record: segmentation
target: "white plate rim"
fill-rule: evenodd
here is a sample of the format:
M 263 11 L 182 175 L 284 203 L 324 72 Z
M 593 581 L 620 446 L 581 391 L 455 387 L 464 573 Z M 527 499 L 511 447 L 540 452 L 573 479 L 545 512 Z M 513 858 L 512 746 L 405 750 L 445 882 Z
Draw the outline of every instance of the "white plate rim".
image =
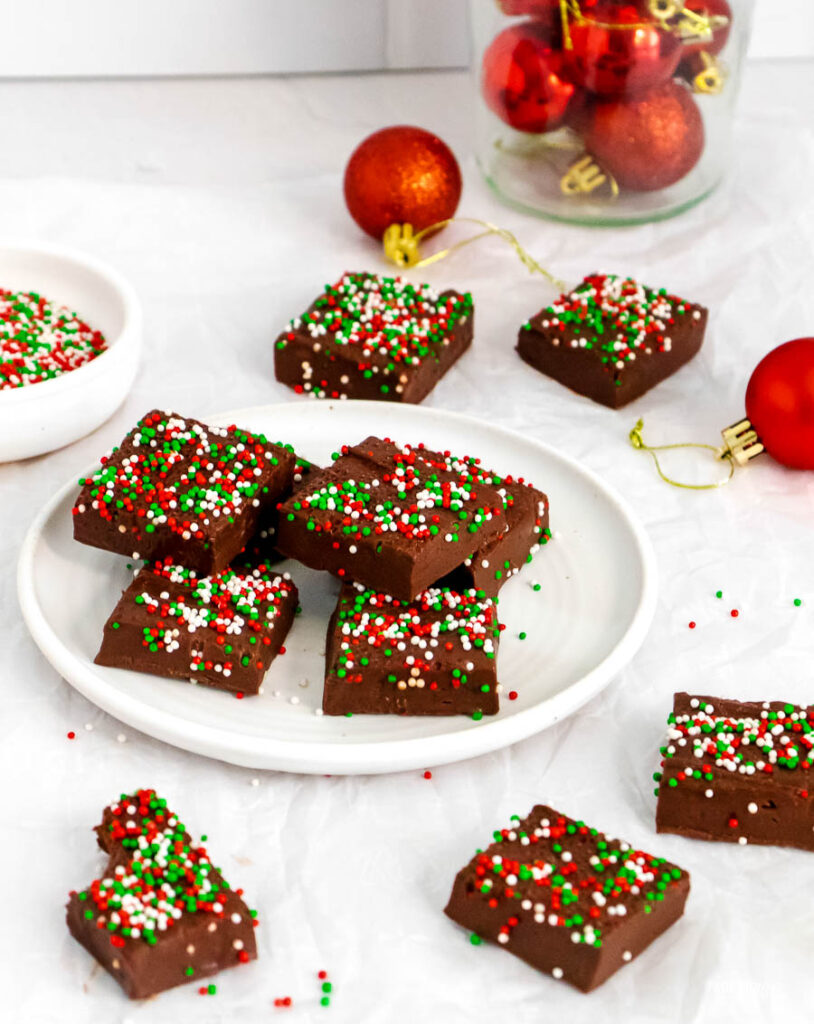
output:
M 657 563 L 651 540 L 623 498 L 597 474 L 552 446 L 507 427 L 489 423 L 488 429 L 506 441 L 530 442 L 548 457 L 559 461 L 599 490 L 614 507 L 632 534 L 641 561 L 642 587 L 633 616 L 624 634 L 596 666 L 562 691 L 509 717 L 484 720 L 477 729 L 397 740 L 354 742 L 288 740 L 242 736 L 230 730 L 182 720 L 109 687 L 93 667 L 67 650 L 48 624 L 39 606 L 34 587 L 35 548 L 55 510 L 77 486 L 75 474 L 40 510 L 26 533 L 18 558 L 17 589 L 22 615 L 32 637 L 53 668 L 74 688 L 102 710 L 139 731 L 185 750 L 246 767 L 313 774 L 378 774 L 446 764 L 489 753 L 528 738 L 571 715 L 605 688 L 638 651 L 649 629 L 657 604 Z M 216 426 L 243 417 L 278 413 L 302 402 L 285 402 L 248 407 L 200 418 Z M 467 414 L 419 405 L 415 410 L 422 416 L 483 427 L 482 422 Z M 381 402 L 352 400 L 340 405 L 381 409 Z

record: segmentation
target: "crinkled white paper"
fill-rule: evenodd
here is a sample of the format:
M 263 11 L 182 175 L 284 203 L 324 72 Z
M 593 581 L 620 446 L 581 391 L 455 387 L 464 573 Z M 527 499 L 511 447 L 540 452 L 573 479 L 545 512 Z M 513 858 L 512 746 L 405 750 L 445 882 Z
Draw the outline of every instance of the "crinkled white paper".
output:
M 613 412 L 575 396 L 522 364 L 513 351 L 517 325 L 554 295 L 548 283 L 530 277 L 500 240 L 483 241 L 421 275 L 435 283 L 473 290 L 477 309 L 475 346 L 426 401 L 522 430 L 584 461 L 623 493 L 645 523 L 658 553 L 661 595 L 654 625 L 638 657 L 606 692 L 570 720 L 511 749 L 432 772 L 365 778 L 303 777 L 238 769 L 181 752 L 127 729 L 97 710 L 56 676 L 28 637 L 15 602 L 15 562 L 24 531 L 51 492 L 117 440 L 136 417 L 156 404 L 194 416 L 291 397 L 272 377 L 272 340 L 277 330 L 345 269 L 381 269 L 377 251 L 348 221 L 341 199 L 341 167 L 357 140 L 384 123 L 417 122 L 440 131 L 463 155 L 467 147 L 467 79 L 457 75 L 274 82 L 19 85 L 5 98 L 18 129 L 4 133 L 0 196 L 4 235 L 69 243 L 111 260 L 139 289 L 146 311 L 145 361 L 126 406 L 92 436 L 53 455 L 0 468 L 0 677 L 3 682 L 0 967 L 2 1016 L 13 1022 L 274 1022 L 545 1022 L 659 1024 L 790 1019 L 804 1012 L 814 950 L 814 853 L 697 842 L 655 834 L 652 773 L 673 691 L 684 688 L 742 698 L 814 699 L 814 473 L 789 472 L 763 458 L 718 493 L 679 492 L 660 482 L 649 459 L 628 447 L 627 432 L 642 415 L 648 441 L 716 441 L 719 429 L 741 417 L 748 374 L 761 356 L 780 341 L 814 332 L 812 69 L 759 65 L 750 69 L 738 127 L 734 178 L 727 189 L 679 219 L 640 228 L 592 231 L 528 219 L 495 203 L 468 160 L 462 212 L 507 226 L 557 274 L 572 282 L 596 268 L 624 272 L 708 305 L 712 314 L 705 347 L 694 362 L 627 410 Z M 512 813 L 523 814 L 541 800 L 690 869 L 692 889 L 685 917 L 640 958 L 587 998 L 537 973 L 494 946 L 476 946 L 441 914 L 454 874 Z M 217 977 L 218 995 L 203 998 L 192 984 L 142 1005 L 131 1004 L 68 934 L 63 922 L 66 892 L 91 880 L 100 864 L 91 830 L 105 802 L 136 786 L 156 786 L 195 833 L 207 832 L 213 858 L 260 912 L 259 962 Z M 319 1006 L 321 968 L 334 986 L 330 1007 Z M 274 999 L 287 996 L 292 1008 L 275 1010 Z

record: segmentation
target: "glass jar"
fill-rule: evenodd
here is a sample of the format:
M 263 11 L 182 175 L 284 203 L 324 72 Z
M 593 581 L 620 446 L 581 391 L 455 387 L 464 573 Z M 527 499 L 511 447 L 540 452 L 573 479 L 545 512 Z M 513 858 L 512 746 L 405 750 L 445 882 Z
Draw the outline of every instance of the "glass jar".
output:
M 700 201 L 718 185 L 732 160 L 731 137 L 733 114 L 751 23 L 753 0 L 472 0 L 473 76 L 477 93 L 477 158 L 487 182 L 504 201 L 525 211 L 560 220 L 588 224 L 633 224 L 673 216 Z

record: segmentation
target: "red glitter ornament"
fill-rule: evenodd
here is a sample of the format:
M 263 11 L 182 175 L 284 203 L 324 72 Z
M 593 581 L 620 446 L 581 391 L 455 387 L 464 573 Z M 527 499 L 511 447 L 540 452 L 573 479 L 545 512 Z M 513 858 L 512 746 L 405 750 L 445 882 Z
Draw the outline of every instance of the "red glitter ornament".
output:
M 814 469 L 814 337 L 803 337 L 780 345 L 763 358 L 752 374 L 746 392 L 746 414 L 767 452 L 777 461 L 788 467 L 800 469 Z
M 569 26 L 570 46 L 566 48 L 566 68 L 572 80 L 591 91 L 606 96 L 618 96 L 642 93 L 670 79 L 677 67 L 683 52 L 681 42 L 677 35 L 663 29 L 633 3 L 614 0 L 600 0 L 588 7 L 580 20 L 572 20 Z
M 682 57 L 703 52 L 717 56 L 727 43 L 733 18 L 732 10 L 728 0 L 684 0 L 684 7 L 694 14 L 715 19 L 726 19 L 726 23 L 713 24 L 712 40 L 702 41 L 686 40 L 683 47 Z
M 552 44 L 552 33 L 545 23 L 530 21 L 507 28 L 494 38 L 484 54 L 481 80 L 483 96 L 490 109 L 513 128 L 522 132 L 539 133 L 554 130 L 562 124 L 570 105 L 580 91 L 563 73 L 565 58 Z
M 670 81 L 640 96 L 594 103 L 587 113 L 584 139 L 587 148 L 604 169 L 612 175 L 620 186 L 639 191 L 650 191 L 668 187 L 683 178 L 698 163 L 704 147 L 704 128 L 701 114 L 689 90 L 676 82 Z
M 394 126 L 377 131 L 362 142 L 350 157 L 344 175 L 344 197 L 351 216 L 366 233 L 379 240 L 392 223 L 409 223 L 417 231 L 452 217 L 458 205 L 462 188 L 460 169 L 453 153 L 439 137 L 418 127 Z

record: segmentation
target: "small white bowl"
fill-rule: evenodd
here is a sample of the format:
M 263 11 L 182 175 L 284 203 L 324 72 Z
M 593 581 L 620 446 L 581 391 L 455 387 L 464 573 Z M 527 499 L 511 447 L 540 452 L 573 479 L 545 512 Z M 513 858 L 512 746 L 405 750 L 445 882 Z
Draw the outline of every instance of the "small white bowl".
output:
M 141 345 L 142 323 L 141 306 L 133 288 L 108 265 L 84 254 L 57 245 L 0 243 L 0 287 L 17 291 L 35 291 L 57 304 L 69 307 L 106 337 L 107 349 L 90 362 L 61 376 L 24 387 L 0 390 L 0 462 L 28 458 L 65 446 L 90 433 L 110 417 L 126 397 L 136 373 Z

